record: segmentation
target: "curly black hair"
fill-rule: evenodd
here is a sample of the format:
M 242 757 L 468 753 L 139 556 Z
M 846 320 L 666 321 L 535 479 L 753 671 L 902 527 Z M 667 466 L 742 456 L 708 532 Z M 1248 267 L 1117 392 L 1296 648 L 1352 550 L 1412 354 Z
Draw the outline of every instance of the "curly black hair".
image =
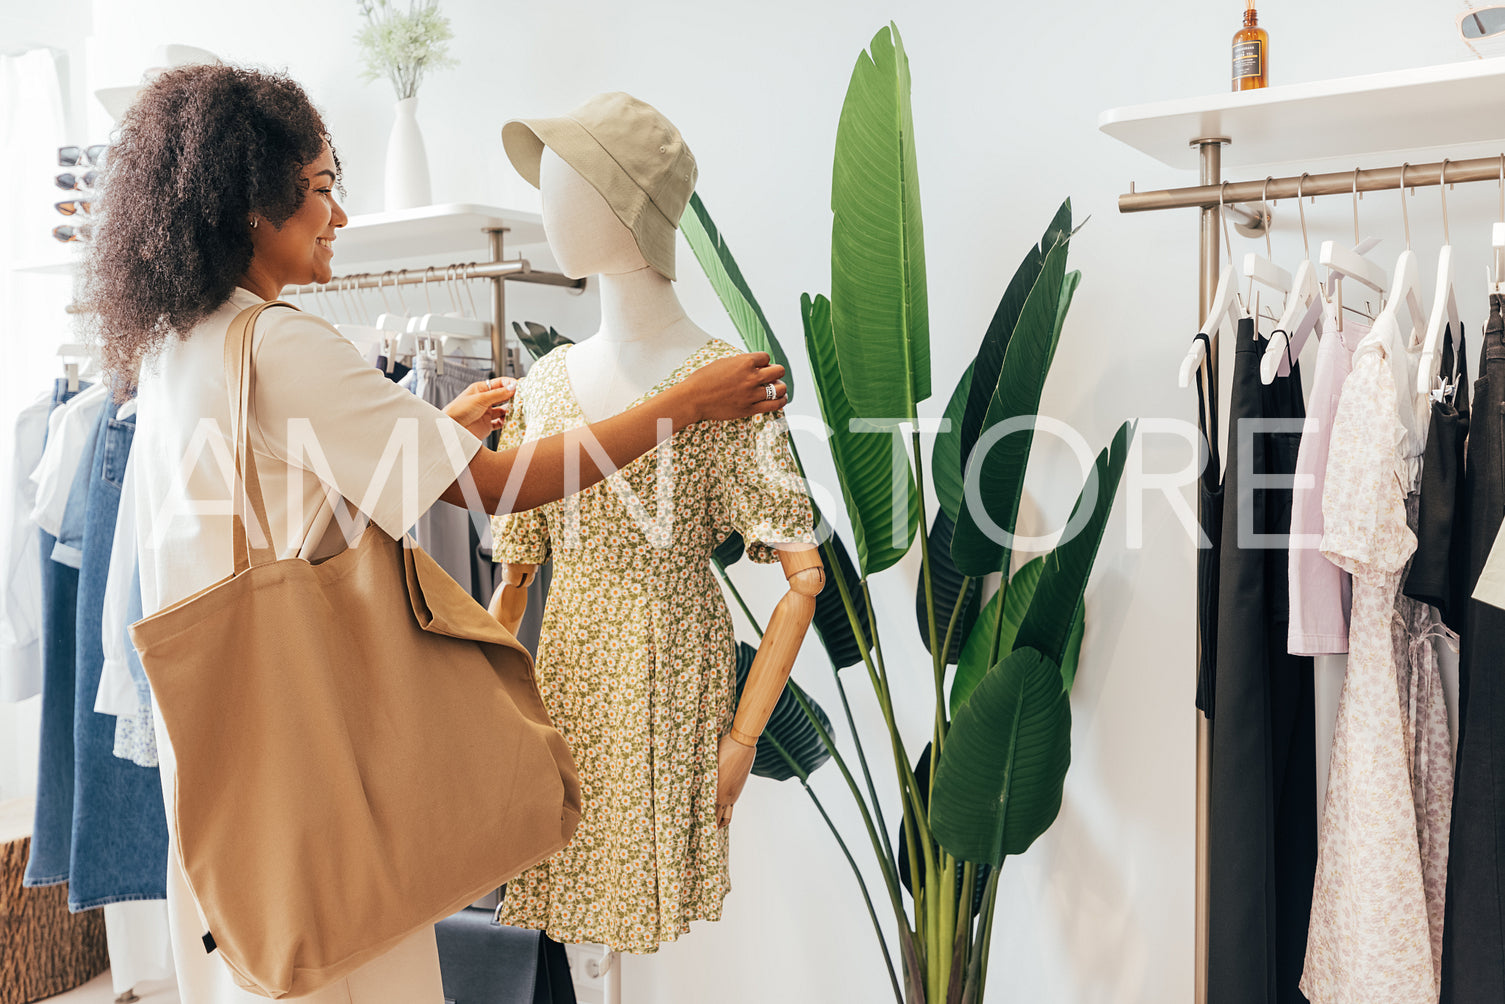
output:
M 308 185 L 301 172 L 332 142 L 324 121 L 301 86 L 284 74 L 222 64 L 185 66 L 163 73 L 145 88 L 126 114 L 106 156 L 92 238 L 84 258 L 78 297 L 93 325 L 103 368 L 122 398 L 137 385 L 142 364 L 172 337 L 183 337 L 227 299 L 253 258 L 248 219 L 253 212 L 279 227 L 301 207 Z

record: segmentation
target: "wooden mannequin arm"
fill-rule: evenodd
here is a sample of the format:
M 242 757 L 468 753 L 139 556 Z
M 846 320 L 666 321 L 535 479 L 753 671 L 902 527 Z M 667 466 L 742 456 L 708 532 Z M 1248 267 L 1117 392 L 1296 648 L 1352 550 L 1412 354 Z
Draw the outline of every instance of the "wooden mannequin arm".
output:
M 527 606 L 527 591 L 539 568 L 537 564 L 506 563 L 503 567 L 501 584 L 497 587 L 489 607 L 490 614 L 515 636 Z
M 779 555 L 790 589 L 775 608 L 751 668 L 729 736 L 744 745 L 755 746 L 786 684 L 796 656 L 813 617 L 816 597 L 824 586 L 823 566 L 817 549 L 812 545 L 797 545 L 787 549 L 781 548 Z
M 801 544 L 780 546 L 779 558 L 791 588 L 774 610 L 748 676 L 731 730 L 723 736 L 720 744 L 717 801 L 718 826 L 725 826 L 730 820 L 732 809 L 744 786 L 756 753 L 756 744 L 788 680 L 796 656 L 813 617 L 817 597 L 824 585 L 824 569 L 818 550 L 814 545 Z

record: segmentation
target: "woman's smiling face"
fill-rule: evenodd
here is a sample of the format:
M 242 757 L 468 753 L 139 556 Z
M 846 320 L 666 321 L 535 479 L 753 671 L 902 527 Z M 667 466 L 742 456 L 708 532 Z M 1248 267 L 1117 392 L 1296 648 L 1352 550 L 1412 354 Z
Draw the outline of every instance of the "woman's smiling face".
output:
M 303 169 L 302 176 L 305 187 L 305 196 L 298 210 L 277 228 L 261 217 L 250 233 L 254 250 L 253 269 L 286 285 L 328 282 L 332 277 L 333 244 L 337 229 L 347 224 L 348 216 L 335 200 L 336 163 L 327 143 L 317 158 Z

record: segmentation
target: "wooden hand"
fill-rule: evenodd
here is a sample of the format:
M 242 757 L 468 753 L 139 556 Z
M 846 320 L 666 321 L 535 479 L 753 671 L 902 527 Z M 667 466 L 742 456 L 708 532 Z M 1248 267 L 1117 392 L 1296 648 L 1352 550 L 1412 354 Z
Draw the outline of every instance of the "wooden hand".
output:
M 718 828 L 725 828 L 730 822 L 733 807 L 742 792 L 755 759 L 756 747 L 743 744 L 727 733 L 720 738 L 718 753 L 718 772 L 716 806 Z

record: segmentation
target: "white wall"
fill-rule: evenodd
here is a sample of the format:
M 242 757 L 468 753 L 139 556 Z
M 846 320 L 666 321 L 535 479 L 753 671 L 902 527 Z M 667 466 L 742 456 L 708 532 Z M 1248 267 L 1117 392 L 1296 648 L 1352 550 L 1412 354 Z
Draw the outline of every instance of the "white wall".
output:
M 1172 374 L 1195 326 L 1195 213 L 1120 217 L 1114 200 L 1134 178 L 1142 189 L 1192 182 L 1097 133 L 1102 108 L 1224 90 L 1241 4 L 1175 0 L 1136 7 L 1093 0 L 1080 4 L 765 2 L 754 6 L 660 2 L 551 4 L 447 0 L 460 69 L 433 76 L 420 95 L 437 199 L 534 207 L 536 194 L 511 172 L 497 137 L 506 118 L 560 113 L 597 90 L 624 89 L 655 104 L 679 125 L 700 161 L 700 191 L 786 346 L 799 351 L 799 294 L 829 291 L 829 179 L 836 121 L 854 58 L 889 17 L 898 21 L 910 55 L 926 227 L 935 393 L 925 412 L 938 415 L 1022 254 L 1065 195 L 1090 222 L 1072 246 L 1072 263 L 1085 273 L 1042 408 L 1077 427 L 1096 450 L 1127 416 L 1194 417 L 1194 396 L 1175 387 Z M 1186 1002 L 1192 1000 L 1194 719 L 1193 714 L 1193 549 L 1168 502 L 1146 499 L 1144 549 L 1129 549 L 1121 499 L 1089 594 L 1088 631 L 1074 699 L 1074 758 L 1060 820 L 1027 856 L 1006 863 L 992 957 L 991 999 L 1090 1004 Z M 754 780 L 738 808 L 727 917 L 624 969 L 627 1002 L 879 1002 L 892 997 L 851 874 L 800 788 Z M 93 0 L 94 86 L 130 81 L 163 41 L 201 45 L 234 60 L 287 68 L 326 111 L 345 165 L 351 212 L 377 209 L 391 97 L 386 84 L 357 81 L 354 5 L 267 0 L 249 7 L 176 0 Z M 1453 2 L 1329 0 L 1314 20 L 1310 6 L 1261 12 L 1272 36 L 1273 80 L 1283 83 L 1449 61 L 1464 55 L 1452 37 Z M 929 731 L 929 661 L 911 627 L 918 553 L 873 583 L 906 739 L 917 752 Z M 1080 483 L 1071 454 L 1042 439 L 1036 452 L 1026 533 L 1059 525 Z M 1479 274 L 1496 194 L 1487 186 L 1464 186 L 1452 198 L 1454 240 L 1466 254 L 1459 275 Z M 837 773 L 823 769 L 813 784 L 865 861 L 865 845 Z M 680 285 L 687 305 L 704 326 L 729 332 L 714 296 L 691 264 Z M 795 674 L 833 713 L 840 708 L 817 642 L 809 642 Z M 1399 249 L 1396 198 L 1370 196 L 1363 204 L 1365 227 L 1387 238 L 1383 258 Z M 881 720 L 857 672 L 846 678 L 873 758 L 882 763 Z M 1351 226 L 1344 198 L 1307 207 L 1313 240 L 1344 236 Z M 1174 436 L 1145 437 L 1145 471 L 1182 470 L 1190 448 Z M 740 567 L 737 575 L 764 616 L 781 591 L 777 572 Z M 1438 244 L 1435 189 L 1413 201 L 1413 236 L 1420 249 Z M 1300 256 L 1293 202 L 1277 206 L 1276 258 Z M 550 298 L 517 295 L 513 316 L 549 320 Z M 1463 294 L 1474 332 L 1482 318 L 1477 280 Z M 835 489 L 828 463 L 807 443 L 811 472 Z M 793 403 L 794 413 L 818 414 L 808 392 Z M 575 308 L 566 335 L 588 334 Z M 878 770 L 892 820 L 895 794 Z

